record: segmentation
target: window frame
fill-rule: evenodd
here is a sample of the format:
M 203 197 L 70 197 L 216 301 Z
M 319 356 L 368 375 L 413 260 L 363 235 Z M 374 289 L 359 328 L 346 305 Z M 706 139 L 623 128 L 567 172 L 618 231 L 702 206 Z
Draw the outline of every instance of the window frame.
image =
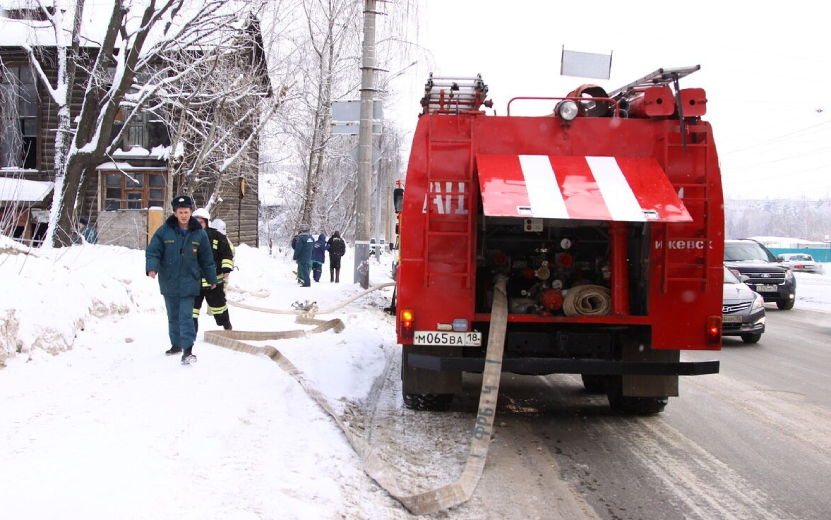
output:
M 17 152 L 17 157 L 6 165 L 5 152 L 5 144 L 0 151 L 0 167 L 9 167 L 32 170 L 40 170 L 41 136 L 41 103 L 38 79 L 28 64 L 13 64 L 8 65 L 6 69 L 14 79 L 14 83 L 2 82 L 12 90 L 16 103 L 14 110 L 14 117 L 16 121 L 20 148 Z M 28 71 L 30 82 L 26 83 L 22 81 L 21 75 L 23 70 Z M 32 103 L 33 109 L 31 114 L 25 114 L 27 102 Z M 25 85 L 32 89 L 26 93 L 33 99 L 27 99 L 23 91 Z M 11 132 L 3 132 L 0 142 Z M 27 153 L 26 149 L 31 144 L 35 145 Z M 28 127 L 33 127 L 29 133 L 24 130 Z M 10 164 L 19 160 L 20 164 Z M 29 125 L 24 123 L 29 121 Z
M 155 169 L 124 171 L 112 170 L 101 170 L 99 179 L 101 211 L 114 211 L 145 210 L 152 206 L 165 207 L 165 201 L 169 199 L 168 193 L 167 172 L 162 170 Z M 152 180 L 156 180 L 156 184 L 151 185 Z M 157 184 L 160 177 L 162 184 Z M 160 194 L 157 190 L 161 190 Z

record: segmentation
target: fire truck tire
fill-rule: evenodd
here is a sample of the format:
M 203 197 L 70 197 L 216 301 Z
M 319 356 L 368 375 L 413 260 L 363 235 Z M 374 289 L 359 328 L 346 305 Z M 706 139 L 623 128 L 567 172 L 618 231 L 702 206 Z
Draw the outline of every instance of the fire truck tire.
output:
M 607 396 L 611 407 L 615 412 L 633 415 L 650 415 L 663 412 L 668 401 L 668 397 L 640 397 L 624 396 L 622 390 L 622 380 L 620 376 L 609 376 L 607 379 Z
M 745 333 L 740 336 L 743 342 L 750 344 L 756 343 L 760 341 L 762 334 L 760 333 Z
M 778 309 L 783 310 L 791 310 L 794 306 L 795 301 L 793 300 L 781 300 L 776 302 Z
M 422 411 L 445 411 L 449 409 L 453 400 L 453 394 L 403 394 L 404 404 L 408 409 Z
M 581 377 L 585 390 L 589 393 L 601 394 L 606 392 L 606 379 L 604 375 L 590 374 L 582 374 Z

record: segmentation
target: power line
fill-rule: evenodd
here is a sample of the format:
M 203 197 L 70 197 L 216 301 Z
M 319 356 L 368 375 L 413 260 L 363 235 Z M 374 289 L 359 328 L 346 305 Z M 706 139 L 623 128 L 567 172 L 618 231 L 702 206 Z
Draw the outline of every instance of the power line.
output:
M 735 153 L 756 147 L 783 139 L 783 138 L 798 134 L 801 132 L 822 126 L 831 123 L 831 120 L 820 123 L 798 130 L 770 139 L 766 141 L 762 141 L 750 146 L 736 150 L 728 151 L 722 155 L 727 155 Z

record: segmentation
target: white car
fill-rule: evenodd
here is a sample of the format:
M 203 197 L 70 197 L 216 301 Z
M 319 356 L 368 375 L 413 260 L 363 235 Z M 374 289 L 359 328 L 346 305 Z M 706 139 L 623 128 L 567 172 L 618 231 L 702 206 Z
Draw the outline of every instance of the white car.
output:
M 796 271 L 800 272 L 823 273 L 823 267 L 821 263 L 816 262 L 810 254 L 802 253 L 785 253 L 777 256 L 777 260 L 784 266 Z

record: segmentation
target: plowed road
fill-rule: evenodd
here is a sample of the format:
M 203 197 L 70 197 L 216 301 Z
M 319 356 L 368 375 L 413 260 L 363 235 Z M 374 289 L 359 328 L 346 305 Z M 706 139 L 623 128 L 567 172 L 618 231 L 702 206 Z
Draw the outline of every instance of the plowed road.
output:
M 750 345 L 725 337 L 723 351 L 683 354 L 686 359 L 721 359 L 721 374 L 682 378 L 680 398 L 671 398 L 665 412 L 651 417 L 621 417 L 611 414 L 605 396 L 586 394 L 578 376 L 526 377 L 503 374 L 496 432 L 483 478 L 471 502 L 444 514 L 449 518 L 525 519 L 598 518 L 613 520 L 688 519 L 717 520 L 826 520 L 831 514 L 831 315 L 801 310 L 781 311 L 768 305 L 768 330 L 758 344 Z M 411 433 L 427 437 L 409 446 L 413 453 L 432 450 L 427 439 L 442 435 L 452 440 L 436 449 L 459 461 L 465 429 L 469 430 L 480 378 L 466 375 L 466 394 L 439 423 L 427 419 L 423 425 L 405 412 Z

